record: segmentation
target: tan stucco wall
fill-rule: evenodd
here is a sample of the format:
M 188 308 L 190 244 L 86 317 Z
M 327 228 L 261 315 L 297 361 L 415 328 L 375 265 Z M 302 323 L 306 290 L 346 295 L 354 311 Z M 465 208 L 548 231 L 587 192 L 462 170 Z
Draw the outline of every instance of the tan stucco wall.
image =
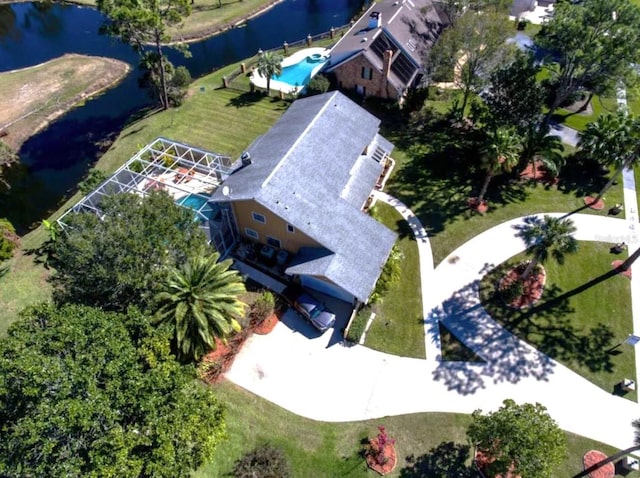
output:
M 362 86 L 366 88 L 366 96 L 374 96 L 382 98 L 387 98 L 398 99 L 398 92 L 390 84 L 385 90 L 384 86 L 385 82 L 383 76 L 364 56 L 361 55 L 356 57 L 335 69 L 333 72 L 341 88 L 347 90 L 355 90 L 357 85 Z M 372 68 L 372 79 L 370 80 L 361 78 L 362 67 Z
M 266 237 L 269 236 L 280 240 L 282 248 L 294 254 L 302 247 L 321 247 L 321 245 L 305 234 L 296 229 L 293 233 L 287 231 L 287 222 L 266 208 L 254 201 L 238 201 L 232 203 L 233 210 L 239 230 L 240 235 L 246 239 L 255 240 L 245 235 L 245 228 L 247 227 L 256 231 L 260 236 L 258 240 L 261 243 L 266 244 Z M 266 224 L 255 221 L 252 216 L 252 211 L 263 215 L 266 219 Z

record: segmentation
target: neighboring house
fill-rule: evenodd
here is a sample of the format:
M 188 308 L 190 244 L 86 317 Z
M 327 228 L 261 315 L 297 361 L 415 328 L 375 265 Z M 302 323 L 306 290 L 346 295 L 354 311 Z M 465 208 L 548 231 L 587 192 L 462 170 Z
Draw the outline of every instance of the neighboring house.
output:
M 331 50 L 330 60 L 324 71 L 333 76 L 341 89 L 353 90 L 364 96 L 373 96 L 388 99 L 401 100 L 408 89 L 418 85 L 423 75 L 423 65 L 428 53 L 446 24 L 444 14 L 439 13 L 436 2 L 429 0 L 384 0 L 372 5 L 369 9 Z
M 339 92 L 332 92 L 295 101 L 276 124 L 264 135 L 258 138 L 243 155 L 243 164 L 226 178 L 223 186 L 212 194 L 210 203 L 231 211 L 234 221 L 234 234 L 246 240 L 272 246 L 275 250 L 286 250 L 291 258 L 284 272 L 293 277 L 302 285 L 354 304 L 367 302 L 396 239 L 397 235 L 362 211 L 394 145 L 378 134 L 380 121 Z

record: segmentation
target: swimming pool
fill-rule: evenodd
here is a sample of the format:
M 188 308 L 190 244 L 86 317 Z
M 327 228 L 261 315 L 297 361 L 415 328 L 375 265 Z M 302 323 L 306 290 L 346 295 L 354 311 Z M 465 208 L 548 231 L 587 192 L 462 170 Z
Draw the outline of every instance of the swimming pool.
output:
M 176 204 L 180 206 L 187 207 L 201 214 L 209 220 L 215 220 L 220 211 L 218 205 L 212 205 L 208 203 L 208 198 L 198 194 L 193 193 L 186 196 L 184 196 L 176 200 Z M 196 213 L 196 219 L 201 219 L 203 218 Z
M 281 75 L 273 75 L 272 80 L 281 82 L 293 86 L 306 86 L 310 81 L 312 73 L 320 69 L 327 60 L 322 58 L 312 58 L 310 55 L 298 63 L 283 67 Z

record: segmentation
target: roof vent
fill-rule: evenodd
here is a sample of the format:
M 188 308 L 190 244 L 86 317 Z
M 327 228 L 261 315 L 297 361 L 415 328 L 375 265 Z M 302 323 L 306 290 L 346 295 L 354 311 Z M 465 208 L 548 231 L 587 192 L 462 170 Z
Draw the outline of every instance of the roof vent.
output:
M 361 41 L 362 42 L 366 42 L 368 40 L 367 37 L 363 37 Z
M 369 18 L 368 29 L 373 29 L 377 28 L 381 26 L 381 13 L 379 12 L 373 11 L 375 12 L 372 12 Z
M 241 155 L 241 159 L 242 163 L 243 166 L 247 166 L 251 164 L 252 163 L 252 159 L 250 154 L 248 151 L 244 151 Z

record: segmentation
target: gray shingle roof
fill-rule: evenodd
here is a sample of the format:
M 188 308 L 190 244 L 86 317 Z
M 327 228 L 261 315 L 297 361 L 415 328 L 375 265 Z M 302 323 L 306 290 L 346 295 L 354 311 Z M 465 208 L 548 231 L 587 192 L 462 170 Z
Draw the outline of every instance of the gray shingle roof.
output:
M 386 0 L 373 4 L 370 8 L 332 49 L 330 61 L 325 69 L 330 71 L 361 53 L 381 72 L 382 62 L 381 50 L 392 49 L 394 53 L 390 78 L 392 84 L 400 89 L 410 85 L 422 66 L 424 59 L 435 42 L 446 23 L 444 16 L 440 14 L 436 3 L 431 0 Z M 380 26 L 376 28 L 369 28 L 370 15 L 374 12 L 380 13 Z M 394 71 L 393 64 L 405 71 L 410 64 L 412 68 L 411 72 Z
M 273 127 L 248 148 L 253 164 L 238 169 L 224 181 L 230 192 L 226 197 L 219 188 L 212 196 L 213 201 L 255 200 L 316 241 L 329 251 L 322 258 L 296 264 L 290 273 L 325 276 L 361 300 L 366 301 L 372 290 L 396 238 L 394 233 L 360 210 L 383 166 L 368 155 L 361 155 L 366 146 L 375 141 L 389 152 L 393 146 L 378 134 L 379 120 L 339 92 L 332 92 L 296 101 Z

